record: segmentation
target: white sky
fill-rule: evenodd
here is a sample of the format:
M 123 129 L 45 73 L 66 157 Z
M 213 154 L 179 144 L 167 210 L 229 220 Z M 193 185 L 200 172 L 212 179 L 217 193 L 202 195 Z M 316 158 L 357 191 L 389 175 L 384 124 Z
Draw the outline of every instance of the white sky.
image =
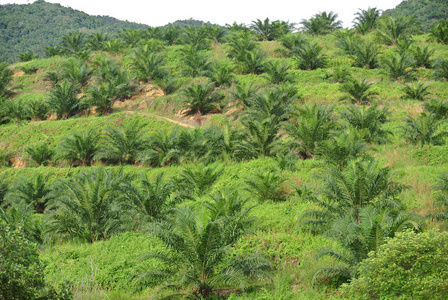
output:
M 153 26 L 162 26 L 177 20 L 183 20 L 191 18 L 222 25 L 229 24 L 235 22 L 249 24 L 258 18 L 263 20 L 267 17 L 271 20 L 280 20 L 298 23 L 303 19 L 308 19 L 317 13 L 324 11 L 332 11 L 338 14 L 338 18 L 343 21 L 343 27 L 350 27 L 355 14 L 358 10 L 373 7 L 384 10 L 393 8 L 404 0 L 341 0 L 313 0 L 309 1 L 297 0 L 278 0 L 274 1 L 258 0 L 224 0 L 218 1 L 200 0 L 102 0 L 46 0 L 47 2 L 56 3 L 94 15 L 111 16 L 121 20 L 126 20 Z M 0 0 L 0 5 L 10 3 L 23 4 L 35 2 L 31 0 Z

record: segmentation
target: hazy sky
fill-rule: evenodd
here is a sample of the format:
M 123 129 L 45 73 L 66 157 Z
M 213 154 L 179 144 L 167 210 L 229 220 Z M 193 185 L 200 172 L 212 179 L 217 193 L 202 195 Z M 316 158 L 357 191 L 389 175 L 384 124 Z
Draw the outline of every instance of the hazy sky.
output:
M 300 0 L 291 1 L 281 0 L 268 1 L 258 0 L 223 0 L 219 1 L 201 0 L 115 0 L 45 0 L 49 2 L 56 3 L 94 15 L 105 15 L 114 17 L 121 20 L 126 20 L 153 26 L 161 26 L 174 21 L 192 18 L 222 25 L 229 24 L 235 22 L 249 24 L 258 18 L 263 20 L 267 17 L 271 20 L 282 20 L 297 23 L 304 19 L 308 19 L 315 14 L 324 11 L 332 11 L 338 14 L 339 19 L 343 21 L 345 27 L 350 27 L 355 13 L 360 9 L 366 9 L 370 7 L 376 7 L 383 10 L 393 8 L 403 0 L 344 0 L 340 1 L 328 0 L 311 0 L 306 1 Z M 22 4 L 35 2 L 31 0 L 0 0 L 0 4 L 16 3 Z

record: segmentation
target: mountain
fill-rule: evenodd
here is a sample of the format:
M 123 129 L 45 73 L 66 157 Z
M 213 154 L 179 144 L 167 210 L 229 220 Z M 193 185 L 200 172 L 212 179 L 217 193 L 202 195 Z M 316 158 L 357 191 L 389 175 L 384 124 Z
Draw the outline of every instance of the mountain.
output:
M 170 26 L 170 25 L 182 27 L 189 26 L 196 26 L 201 27 L 205 25 L 213 25 L 209 22 L 205 22 L 200 20 L 195 20 L 191 18 L 190 19 L 184 20 L 178 20 L 172 23 L 170 23 L 164 26 Z
M 19 5 L 15 4 L 0 5 L 0 60 L 15 61 L 20 53 L 27 51 L 31 51 L 40 55 L 43 53 L 43 49 L 48 46 L 60 43 L 62 36 L 68 32 L 77 30 L 88 33 L 98 31 L 102 31 L 106 33 L 112 33 L 124 29 L 128 29 L 132 28 L 141 29 L 148 27 L 147 25 L 140 24 L 119 20 L 111 17 L 103 16 L 92 16 L 80 11 L 54 4 L 40 0 L 30 4 Z
M 393 9 L 385 10 L 383 15 L 388 16 L 396 17 L 402 15 L 408 15 L 415 16 L 422 26 L 425 31 L 426 31 L 430 28 L 432 24 L 438 20 L 448 18 L 448 0 L 408 0 L 402 2 Z

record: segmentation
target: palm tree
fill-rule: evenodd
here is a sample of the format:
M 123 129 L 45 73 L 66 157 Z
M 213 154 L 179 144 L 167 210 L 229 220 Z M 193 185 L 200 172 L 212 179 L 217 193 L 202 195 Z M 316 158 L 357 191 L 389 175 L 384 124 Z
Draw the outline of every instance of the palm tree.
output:
M 270 278 L 266 271 L 270 268 L 270 263 L 258 255 L 241 256 L 233 257 L 230 264 L 227 261 L 229 251 L 238 237 L 243 235 L 247 232 L 247 228 L 243 228 L 235 232 L 229 230 L 230 224 L 234 226 L 235 220 L 234 216 L 238 215 L 242 216 L 238 222 L 244 222 L 248 216 L 245 210 L 230 210 L 231 218 L 215 212 L 210 213 L 208 217 L 200 217 L 186 207 L 174 209 L 173 214 L 167 221 L 155 223 L 153 227 L 153 234 L 160 239 L 168 250 L 148 254 L 147 258 L 157 258 L 161 264 L 156 268 L 142 272 L 135 279 L 138 288 L 142 289 L 151 284 L 165 282 L 159 292 L 170 288 L 174 292 L 165 296 L 172 298 L 189 296 L 206 298 L 212 295 L 215 289 L 219 286 L 245 289 L 248 284 L 247 278 L 256 278 L 261 279 Z
M 227 38 L 229 49 L 227 55 L 230 59 L 242 62 L 244 59 L 246 51 L 251 52 L 257 48 L 257 44 L 256 44 L 252 33 L 247 31 L 248 32 L 242 31 L 238 31 L 236 32 L 231 32 Z
M 130 179 L 123 174 L 109 170 L 96 168 L 89 171 L 80 173 L 69 179 L 60 179 L 54 184 L 52 193 L 53 199 L 48 209 L 50 210 L 50 227 L 49 232 L 55 234 L 63 239 L 69 239 L 78 240 L 91 243 L 100 240 L 109 238 L 115 233 L 125 229 L 127 225 L 122 220 L 122 212 L 119 206 L 115 202 L 117 195 L 117 185 Z
M 275 61 L 270 61 L 266 63 L 265 63 L 264 67 L 265 77 L 273 84 L 280 84 L 280 83 L 292 81 L 292 75 L 288 73 L 287 72 L 290 67 L 290 65 L 286 62 L 277 60 Z
M 182 193 L 188 190 L 190 194 L 202 195 L 209 191 L 213 184 L 223 173 L 223 169 L 216 165 L 211 165 L 205 166 L 201 164 L 194 164 L 196 165 L 186 167 L 180 171 L 179 176 L 175 178 L 175 185 L 178 190 Z
M 46 100 L 47 99 L 43 99 L 36 97 L 31 97 L 27 99 L 26 98 L 25 107 L 25 115 L 31 119 L 32 120 L 44 120 L 47 116 L 50 109 Z
M 436 60 L 434 64 L 435 72 L 434 70 L 434 75 L 437 79 L 446 80 L 444 81 L 448 80 L 448 59 L 441 58 L 437 60 Z
M 406 124 L 400 128 L 405 139 L 413 144 L 418 144 L 422 147 L 426 144 L 440 145 L 445 143 L 445 139 L 448 135 L 448 132 L 440 128 L 444 121 L 439 120 L 434 113 L 430 113 L 422 112 L 418 118 L 414 118 L 410 116 L 405 120 Z
M 266 59 L 266 53 L 260 49 L 258 48 L 253 49 L 255 50 L 249 51 L 245 51 L 242 56 L 240 61 L 243 67 L 244 72 L 247 73 L 256 74 L 260 74 L 263 72 L 265 59 Z
M 431 99 L 433 100 L 424 103 L 425 110 L 429 112 L 434 114 L 436 119 L 440 120 L 444 119 L 448 117 L 448 101 L 441 99 Z
M 95 107 L 97 112 L 102 115 L 106 115 L 112 112 L 114 102 L 118 99 L 118 92 L 122 87 L 122 85 L 116 85 L 114 84 L 101 82 L 97 85 L 93 85 L 88 88 L 88 96 L 81 102 L 87 107 Z
M 395 183 L 392 179 L 391 169 L 386 167 L 380 168 L 377 160 L 371 160 L 361 161 L 357 160 L 349 162 L 344 170 L 332 166 L 316 176 L 322 181 L 322 188 L 316 192 L 320 197 L 312 195 L 305 198 L 318 205 L 320 209 L 312 209 L 305 212 L 299 217 L 300 226 L 305 226 L 313 232 L 322 232 L 329 228 L 334 220 L 346 216 L 348 216 L 360 223 L 361 219 L 361 209 L 372 204 L 378 208 L 397 207 L 396 196 L 405 188 L 403 185 Z
M 207 163 L 213 161 L 221 159 L 225 161 L 235 158 L 238 145 L 243 139 L 245 134 L 238 130 L 232 129 L 231 124 L 227 122 L 222 127 L 216 126 L 210 126 L 205 129 L 203 134 L 207 151 L 204 155 L 203 161 Z
M 270 41 L 276 39 L 285 34 L 291 31 L 294 25 L 287 22 L 278 21 L 270 21 L 268 17 L 263 21 L 257 19 L 256 21 L 252 21 L 252 25 L 250 27 L 256 34 L 260 36 L 261 40 L 266 41 Z
M 138 30 L 134 28 L 130 28 L 132 29 L 123 29 L 117 33 L 117 37 L 123 41 L 125 45 L 129 46 L 130 48 L 134 48 L 137 43 L 143 38 L 145 32 L 142 30 Z
M 416 78 L 415 71 L 413 67 L 415 62 L 413 60 L 406 52 L 401 54 L 394 54 L 390 53 L 384 56 L 382 60 L 383 67 L 388 71 L 391 79 L 399 80 L 401 79 L 407 81 L 411 81 Z
M 303 30 L 308 33 L 315 35 L 323 35 L 328 34 L 342 27 L 342 21 L 337 20 L 338 15 L 332 12 L 326 13 L 328 12 L 321 12 L 321 13 L 314 15 L 311 19 L 307 20 L 303 20 L 299 23 L 303 26 Z
M 425 100 L 425 97 L 431 94 L 428 90 L 428 86 L 425 86 L 423 82 L 417 82 L 419 83 L 414 83 L 411 85 L 404 85 L 402 90 L 405 94 L 404 98 L 409 99 L 413 99 L 423 101 Z
M 155 82 L 159 88 L 163 91 L 164 95 L 169 95 L 174 93 L 179 89 L 180 85 L 176 78 L 173 76 L 168 74 L 164 76 L 164 77 L 160 79 L 156 79 Z
M 31 205 L 34 209 L 36 213 L 44 213 L 48 202 L 51 199 L 50 194 L 51 189 L 48 184 L 48 181 L 50 176 L 39 171 L 35 171 L 31 177 L 23 176 L 18 178 L 10 187 L 6 196 L 7 199 L 6 204 L 12 205 L 14 203 L 20 202 L 24 201 L 27 205 Z
M 63 52 L 69 55 L 72 55 L 77 53 L 83 50 L 84 49 L 85 39 L 85 34 L 81 32 L 77 31 L 75 32 L 70 32 L 62 36 L 62 42 L 63 42 L 61 47 Z
M 366 130 L 366 133 L 363 137 L 364 140 L 369 143 L 375 142 L 380 144 L 384 143 L 388 141 L 388 137 L 392 132 L 383 129 L 383 124 L 389 121 L 390 112 L 388 108 L 386 107 L 379 109 L 377 105 L 375 105 L 368 107 L 365 106 L 359 107 L 352 105 L 345 110 L 341 112 L 341 117 L 351 126 L 359 130 Z
M 163 173 L 159 173 L 153 180 L 146 174 L 140 174 L 136 184 L 128 181 L 121 184 L 119 188 L 121 192 L 121 199 L 124 209 L 128 210 L 133 216 L 135 212 L 138 218 L 142 224 L 163 218 L 166 214 L 168 209 L 170 208 L 169 199 L 171 194 L 172 186 L 163 180 Z
M 174 127 L 171 131 L 165 130 L 159 130 L 151 134 L 148 138 L 148 142 L 149 146 L 145 149 L 137 154 L 137 161 L 149 164 L 155 167 L 162 167 L 170 164 L 177 163 L 181 159 L 181 155 L 182 151 L 179 144 L 180 138 L 180 130 L 178 127 Z
M 299 109 L 295 116 L 296 121 L 291 121 L 286 124 L 286 130 L 288 134 L 293 140 L 291 143 L 291 147 L 298 150 L 300 156 L 304 159 L 313 157 L 316 153 L 316 147 L 325 140 L 327 140 L 330 136 L 331 131 L 336 128 L 336 123 L 332 120 L 333 108 L 332 106 L 327 106 L 315 104 L 311 106 L 305 106 Z
M 139 151 L 143 150 L 147 141 L 146 132 L 144 129 L 145 125 L 144 123 L 139 123 L 136 119 L 127 124 L 121 123 L 118 128 L 112 128 L 110 127 L 105 129 L 106 132 L 104 141 L 99 147 L 95 159 L 102 159 L 114 163 L 126 164 L 127 163 L 131 164 L 134 163 Z
M 0 62 L 0 98 L 3 97 L 8 97 L 12 95 L 14 93 L 8 87 L 13 78 L 13 71 L 9 69 L 8 70 L 8 66 L 6 62 Z
M 380 18 L 377 25 L 376 34 L 381 41 L 388 45 L 396 44 L 400 40 L 404 40 L 408 38 L 412 34 L 420 32 L 420 26 L 416 20 L 415 16 L 408 16 L 406 15 L 395 18 L 388 16 L 384 16 Z
M 421 227 L 416 215 L 411 213 L 406 213 L 402 210 L 398 209 L 393 210 L 385 208 L 378 208 L 371 204 L 360 209 L 360 216 L 359 220 L 348 214 L 334 221 L 330 229 L 325 233 L 331 238 L 336 241 L 342 247 L 343 251 L 339 251 L 334 249 L 323 249 L 318 255 L 319 259 L 325 256 L 333 257 L 338 263 L 338 264 L 321 268 L 314 274 L 313 280 L 313 284 L 317 282 L 320 278 L 332 278 L 337 280 L 339 285 L 357 276 L 357 269 L 360 262 L 368 257 L 368 253 L 372 251 L 377 252 L 380 246 L 386 243 L 388 238 L 393 238 L 396 233 L 411 229 L 415 231 L 420 231 Z
M 356 16 L 353 22 L 354 24 L 354 29 L 358 32 L 364 35 L 369 32 L 376 28 L 377 23 L 380 17 L 381 10 L 379 10 L 376 8 L 370 8 L 370 6 L 367 10 L 359 9 L 359 11 L 354 15 Z
M 265 171 L 259 170 L 252 177 L 246 178 L 245 182 L 247 186 L 245 189 L 253 195 L 254 195 L 258 202 L 261 204 L 268 200 L 279 201 L 285 200 L 287 198 L 287 194 L 285 190 L 281 186 L 287 179 L 282 177 L 280 174 L 272 170 Z
M 214 109 L 219 107 L 219 103 L 217 102 L 221 96 L 216 92 L 214 90 L 214 85 L 208 81 L 202 83 L 196 84 L 192 84 L 185 87 L 182 91 L 183 95 L 185 98 L 185 108 L 189 111 L 186 113 L 190 115 L 199 114 L 206 114 Z
M 198 50 L 206 50 L 210 49 L 211 44 L 206 27 L 189 26 L 185 26 L 182 30 L 182 32 L 180 36 L 180 40 L 183 44 L 188 45 L 194 46 L 198 48 Z
M 63 138 L 59 146 L 58 152 L 60 157 L 70 161 L 72 165 L 90 166 L 98 150 L 99 145 L 99 141 L 100 135 L 96 129 L 91 129 L 87 131 L 77 132 Z
M 239 102 L 235 104 L 238 106 L 240 105 L 244 107 L 242 108 L 250 107 L 250 101 L 249 99 L 255 95 L 258 89 L 254 86 L 253 82 L 245 83 L 247 82 L 239 82 L 239 83 L 235 85 L 234 90 L 230 92 L 232 99 Z
M 298 48 L 295 48 L 294 54 L 294 58 L 296 59 L 299 69 L 304 70 L 314 70 L 320 68 L 325 68 L 327 61 L 326 55 L 322 54 L 321 55 L 322 49 L 317 43 L 309 44 L 311 43 L 305 43 Z
M 434 39 L 439 43 L 446 44 L 448 44 L 448 18 L 447 20 L 441 19 L 435 25 L 431 27 L 430 32 L 430 36 Z
M 37 142 L 39 143 L 32 144 L 24 148 L 24 153 L 28 155 L 29 159 L 35 162 L 39 166 L 43 165 L 47 165 L 52 159 L 54 154 L 54 149 L 50 148 L 48 142 Z
M 431 57 L 434 53 L 436 49 L 431 49 L 430 50 L 429 45 L 425 46 L 412 45 L 414 46 L 411 48 L 414 61 L 415 61 L 415 67 L 421 67 L 430 69 L 432 67 L 433 63 Z
M 206 76 L 209 77 L 216 87 L 226 87 L 230 86 L 234 79 L 234 73 L 233 75 L 234 68 L 232 65 L 221 63 L 216 63 L 211 65 L 209 72 L 207 72 Z
M 154 51 L 148 44 L 144 46 L 133 50 L 133 56 L 131 60 L 131 65 L 136 72 L 138 79 L 144 82 L 148 82 L 151 80 L 163 78 L 167 72 L 165 66 L 165 61 L 163 55 Z
M 185 45 L 180 51 L 182 58 L 183 64 L 183 68 L 182 72 L 184 76 L 196 77 L 203 76 L 210 72 L 213 64 L 209 61 L 210 55 L 206 51 L 202 50 L 196 45 Z
M 341 132 L 335 132 L 332 138 L 321 143 L 317 150 L 327 163 L 331 164 L 343 170 L 350 160 L 354 160 L 358 158 L 366 155 L 366 151 L 370 149 L 363 138 L 367 131 L 360 132 L 354 128 L 350 128 Z
M 294 52 L 295 48 L 300 48 L 304 43 L 305 45 L 306 41 L 302 34 L 295 34 L 297 33 L 291 34 L 292 33 L 284 35 L 280 38 L 280 42 L 283 47 L 283 48 L 276 49 L 276 52 L 281 54 L 286 57 L 290 57 Z
M 101 31 L 102 32 L 96 32 L 91 34 L 87 36 L 86 47 L 91 50 L 94 51 L 99 51 L 104 50 L 103 48 L 104 42 L 106 42 L 110 40 L 111 39 L 109 35 Z
M 228 31 L 225 27 L 217 25 L 214 25 L 216 24 L 210 26 L 208 25 L 204 27 L 206 28 L 208 37 L 211 39 L 214 44 L 219 44 L 223 42 L 226 36 Z
M 25 102 L 23 98 L 15 99 L 7 98 L 9 99 L 4 100 L 0 98 L 1 103 L 0 112 L 4 120 L 0 120 L 1 121 L 12 121 L 16 123 L 20 122 L 21 121 L 29 119 L 28 113 L 26 107 Z
M 241 121 L 241 122 L 244 127 L 247 137 L 238 143 L 235 151 L 236 157 L 247 158 L 255 158 L 261 156 L 270 156 L 274 155 L 275 151 L 280 144 L 280 138 L 278 134 L 281 127 L 281 125 L 278 121 L 271 118 L 252 118 L 248 117 Z
M 368 104 L 372 100 L 372 96 L 377 95 L 377 92 L 371 90 L 373 84 L 366 81 L 366 79 L 359 81 L 355 79 L 351 79 L 351 80 L 344 84 L 340 87 L 341 91 L 345 92 L 347 94 L 341 100 L 348 100 L 353 103 L 360 104 Z
M 355 66 L 370 69 L 374 69 L 379 66 L 379 62 L 378 58 L 379 50 L 376 44 L 368 40 L 362 42 L 361 41 L 354 44 Z
M 78 90 L 77 86 L 73 84 L 66 80 L 61 83 L 57 83 L 50 91 L 50 95 L 48 100 L 50 109 L 51 111 L 56 112 L 58 119 L 65 119 L 73 115 L 79 110 L 80 106 L 80 100 L 77 96 Z

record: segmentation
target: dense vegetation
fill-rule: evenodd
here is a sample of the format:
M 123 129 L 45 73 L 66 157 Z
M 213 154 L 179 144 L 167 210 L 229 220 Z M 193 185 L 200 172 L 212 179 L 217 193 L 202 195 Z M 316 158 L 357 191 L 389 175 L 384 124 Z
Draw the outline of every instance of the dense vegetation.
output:
M 395 17 L 403 15 L 415 16 L 421 24 L 423 29 L 426 31 L 439 20 L 448 18 L 448 9 L 446 1 L 442 0 L 404 0 L 395 8 L 384 11 L 384 15 Z
M 414 18 L 381 16 L 378 9 L 359 10 L 353 30 L 342 29 L 335 13 L 325 11 L 303 21 L 297 33 L 293 24 L 279 20 L 254 20 L 251 25 L 237 24 L 221 27 L 212 25 L 123 30 L 110 40 L 97 33 L 69 32 L 62 37 L 62 47 L 48 58 L 0 66 L 0 223 L 4 245 L 0 270 L 7 272 L 15 249 L 24 249 L 25 258 L 18 258 L 18 276 L 30 282 L 30 298 L 49 297 L 104 298 L 112 299 L 154 297 L 206 299 L 336 299 L 352 297 L 391 298 L 447 297 L 445 253 L 448 204 L 447 146 L 448 86 L 448 21 L 439 21 L 428 34 L 421 34 Z M 10 298 L 8 293 L 19 285 L 2 282 L 0 297 Z M 43 274 L 46 280 L 30 281 L 26 274 Z

